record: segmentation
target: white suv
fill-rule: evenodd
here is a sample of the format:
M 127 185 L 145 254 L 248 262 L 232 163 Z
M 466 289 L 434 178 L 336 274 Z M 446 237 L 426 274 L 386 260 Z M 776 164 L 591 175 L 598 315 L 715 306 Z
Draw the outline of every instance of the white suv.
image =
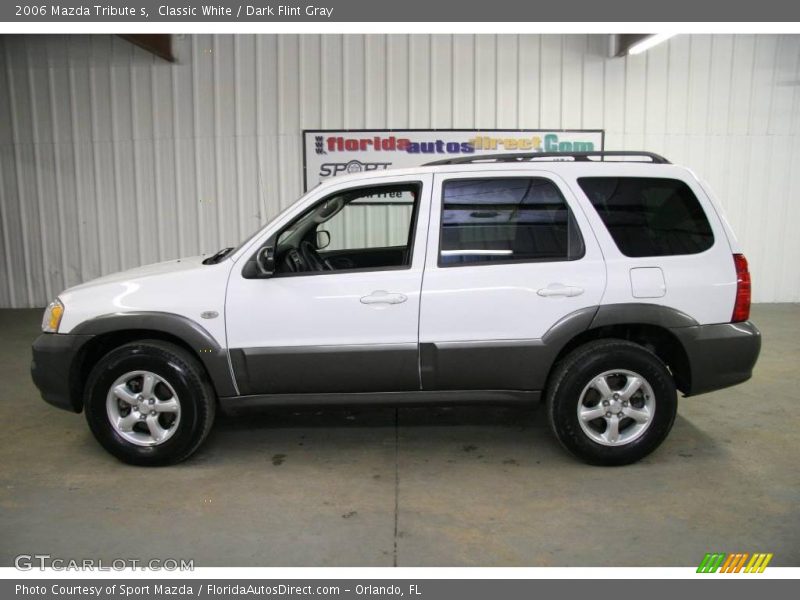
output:
M 750 377 L 760 349 L 760 332 L 749 322 L 750 280 L 746 261 L 710 190 L 689 171 L 651 153 L 517 154 L 441 161 L 417 168 L 339 177 L 319 185 L 238 247 L 225 249 L 212 256 L 175 260 L 110 275 L 65 291 L 45 311 L 42 334 L 33 345 L 33 379 L 47 402 L 79 413 L 83 409 L 93 434 L 109 452 L 126 462 L 149 465 L 179 462 L 193 453 L 208 434 L 217 407 L 260 404 L 449 403 L 513 401 L 545 398 L 552 430 L 565 448 L 590 464 L 630 464 L 654 450 L 670 431 L 677 409 L 676 389 L 689 396 L 743 382 Z

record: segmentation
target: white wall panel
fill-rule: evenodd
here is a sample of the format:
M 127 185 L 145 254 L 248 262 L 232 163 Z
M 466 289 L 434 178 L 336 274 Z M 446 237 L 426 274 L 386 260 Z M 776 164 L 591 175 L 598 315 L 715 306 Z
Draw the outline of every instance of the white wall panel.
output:
M 751 262 L 757 301 L 800 301 L 800 238 L 795 231 L 800 215 L 800 36 L 680 36 L 638 57 L 607 59 L 607 36 L 470 35 L 222 36 L 176 36 L 177 64 L 168 64 L 114 36 L 2 36 L 0 45 L 0 307 L 42 306 L 63 288 L 120 269 L 232 245 L 296 199 L 302 191 L 302 128 L 605 128 L 608 149 L 649 149 L 691 167 L 714 186 Z

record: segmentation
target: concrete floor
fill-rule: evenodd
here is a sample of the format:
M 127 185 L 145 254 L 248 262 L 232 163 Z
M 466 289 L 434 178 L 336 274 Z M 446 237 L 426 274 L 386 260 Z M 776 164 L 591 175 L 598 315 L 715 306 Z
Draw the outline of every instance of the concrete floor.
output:
M 681 401 L 679 416 L 670 437 L 658 451 L 637 465 L 621 468 L 586 467 L 563 452 L 548 431 L 542 407 L 480 408 L 269 410 L 251 416 L 220 418 L 205 445 L 190 461 L 172 468 L 150 469 L 125 466 L 104 452 L 91 436 L 82 417 L 52 408 L 41 401 L 29 377 L 30 344 L 37 333 L 41 311 L 0 311 L 0 379 L 3 383 L 0 405 L 0 566 L 11 565 L 15 554 L 45 553 L 64 558 L 191 558 L 199 566 L 695 566 L 707 551 L 774 552 L 773 565 L 800 566 L 800 368 L 800 305 L 754 306 L 753 319 L 765 335 L 762 356 L 753 380 L 733 389 Z

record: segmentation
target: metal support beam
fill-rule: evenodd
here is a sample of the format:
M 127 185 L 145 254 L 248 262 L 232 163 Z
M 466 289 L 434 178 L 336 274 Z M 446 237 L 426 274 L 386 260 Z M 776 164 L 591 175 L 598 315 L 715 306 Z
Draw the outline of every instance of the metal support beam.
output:
M 175 62 L 176 60 L 172 52 L 172 36 L 169 34 L 126 34 L 128 35 L 119 34 L 120 37 L 169 62 Z

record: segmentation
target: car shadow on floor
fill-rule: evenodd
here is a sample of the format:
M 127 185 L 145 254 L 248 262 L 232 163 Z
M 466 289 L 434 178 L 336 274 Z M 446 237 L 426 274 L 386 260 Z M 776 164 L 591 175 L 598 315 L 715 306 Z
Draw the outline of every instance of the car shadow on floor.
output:
M 297 427 L 317 428 L 332 427 L 379 427 L 414 426 L 418 427 L 451 425 L 456 426 L 533 426 L 544 417 L 544 411 L 538 402 L 517 405 L 451 406 L 370 406 L 348 407 L 344 406 L 288 407 L 272 407 L 240 409 L 234 412 L 218 411 L 215 428 L 224 431 Z
M 429 451 L 448 454 L 454 446 L 469 452 L 479 446 L 485 452 L 497 451 L 505 454 L 514 445 L 525 455 L 560 456 L 569 461 L 574 459 L 561 448 L 548 426 L 546 411 L 541 402 L 515 405 L 411 407 L 371 406 L 349 407 L 275 407 L 255 409 L 251 408 L 233 413 L 221 413 L 208 440 L 196 457 L 203 462 L 235 454 L 238 458 L 261 455 L 267 445 L 278 453 L 286 453 L 291 447 L 305 446 L 305 452 L 333 453 L 344 448 L 369 454 L 371 447 L 377 452 L 385 452 L 387 446 L 398 444 L 405 447 L 424 444 Z M 725 454 L 724 440 L 716 440 L 679 413 L 672 431 L 659 450 L 644 459 L 642 463 L 717 457 Z

